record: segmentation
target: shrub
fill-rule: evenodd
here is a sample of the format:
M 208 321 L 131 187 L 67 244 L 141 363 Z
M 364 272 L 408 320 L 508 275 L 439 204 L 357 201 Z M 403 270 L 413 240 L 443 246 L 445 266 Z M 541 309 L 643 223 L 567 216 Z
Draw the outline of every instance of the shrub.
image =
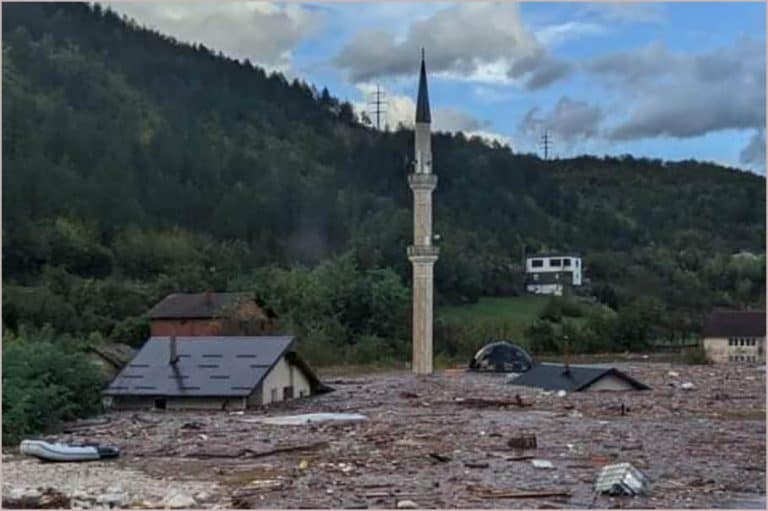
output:
M 64 343 L 52 343 L 44 341 L 30 341 L 20 337 L 3 342 L 2 409 L 3 413 L 2 432 L 3 443 L 16 443 L 25 436 L 35 434 L 56 426 L 62 422 L 94 414 L 100 411 L 100 393 L 102 382 L 97 368 L 82 352 L 68 350 Z

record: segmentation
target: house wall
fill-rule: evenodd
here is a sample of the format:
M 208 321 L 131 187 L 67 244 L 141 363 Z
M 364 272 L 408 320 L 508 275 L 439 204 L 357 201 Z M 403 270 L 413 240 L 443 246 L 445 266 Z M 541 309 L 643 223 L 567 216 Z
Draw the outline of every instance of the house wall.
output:
M 584 391 L 599 391 L 606 390 L 617 391 L 634 390 L 635 388 L 627 381 L 612 374 L 603 377 L 584 389 Z
M 713 338 L 703 338 L 702 345 L 708 359 L 713 362 L 718 363 L 765 363 L 765 337 L 733 337 L 737 344 L 733 345 L 729 344 L 730 339 L 726 337 Z M 741 345 L 741 339 L 755 339 L 754 345 Z
M 162 319 L 160 320 L 152 320 L 150 326 L 151 332 L 151 336 L 170 336 L 174 335 L 181 336 L 219 336 L 222 329 L 222 320 L 200 319 L 188 319 L 172 320 Z
M 289 363 L 283 356 L 267 375 L 262 382 L 261 404 L 265 405 L 275 402 L 283 401 L 284 388 L 293 386 L 293 397 L 298 399 L 302 395 L 309 396 L 311 392 L 310 384 L 303 372 L 297 367 Z M 273 396 L 273 390 L 275 390 L 275 396 Z
M 532 293 L 536 294 L 540 294 L 560 296 L 563 294 L 563 288 L 562 284 L 527 284 L 527 290 Z
M 244 302 L 233 314 L 221 313 L 229 317 L 190 319 L 156 319 L 151 321 L 151 336 L 208 336 L 231 335 L 256 335 L 273 332 L 276 327 L 275 322 L 270 320 L 264 311 L 256 302 Z
M 563 272 L 572 272 L 572 285 L 577 286 L 582 285 L 582 262 L 580 257 L 568 256 L 549 256 L 545 257 L 530 257 L 526 258 L 526 273 L 540 273 Z M 562 262 L 560 266 L 554 266 L 551 264 L 553 259 L 558 259 Z M 533 266 L 533 261 L 542 261 L 542 266 L 536 267 Z M 565 260 L 570 261 L 570 266 L 565 266 Z
M 182 410 L 186 409 L 191 410 L 240 410 L 246 408 L 246 399 L 238 397 L 225 398 L 221 397 L 181 397 L 157 398 L 154 396 L 108 396 L 103 399 L 105 407 L 120 410 L 145 409 L 155 409 L 156 399 L 165 399 L 165 409 Z
M 206 397 L 197 397 L 193 398 L 168 398 L 166 401 L 166 409 L 177 409 L 181 410 L 186 409 L 223 410 L 243 410 L 246 406 L 246 399 L 238 397 L 228 398 Z

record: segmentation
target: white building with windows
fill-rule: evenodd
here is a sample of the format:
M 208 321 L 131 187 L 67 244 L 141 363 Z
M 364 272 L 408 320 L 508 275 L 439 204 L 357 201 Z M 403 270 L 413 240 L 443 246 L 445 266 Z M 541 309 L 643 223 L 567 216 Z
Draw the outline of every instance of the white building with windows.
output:
M 583 269 L 581 255 L 569 253 L 551 253 L 526 256 L 525 273 L 525 281 L 526 291 L 531 293 L 561 296 L 566 287 L 577 287 L 582 285 L 583 279 Z
M 709 360 L 718 363 L 728 363 L 765 364 L 766 311 L 715 311 L 706 320 L 702 334 L 702 346 Z

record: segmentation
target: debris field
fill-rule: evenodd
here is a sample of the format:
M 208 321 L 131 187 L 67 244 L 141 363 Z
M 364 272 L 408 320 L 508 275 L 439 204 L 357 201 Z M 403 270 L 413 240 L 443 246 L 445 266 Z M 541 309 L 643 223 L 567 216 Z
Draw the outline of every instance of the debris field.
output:
M 652 387 L 650 391 L 561 393 L 510 385 L 508 375 L 449 370 L 420 378 L 404 371 L 325 380 L 336 392 L 246 412 L 155 411 L 113 412 L 94 420 L 70 425 L 54 439 L 66 442 L 87 441 L 119 445 L 123 454 L 114 460 L 75 464 L 38 462 L 7 449 L 3 457 L 3 495 L 24 495 L 24 491 L 59 492 L 73 508 L 109 503 L 102 493 L 119 493 L 115 505 L 138 507 L 182 507 L 271 508 L 651 508 L 697 508 L 765 506 L 766 429 L 764 368 L 751 366 L 684 366 L 667 363 L 636 362 L 613 365 Z M 603 465 L 628 462 L 651 480 L 648 494 L 632 497 L 594 495 L 594 483 Z M 317 422 L 292 425 L 261 422 L 263 418 L 308 413 L 346 413 L 366 415 L 367 420 Z M 110 488 L 98 489 L 106 481 L 113 482 Z

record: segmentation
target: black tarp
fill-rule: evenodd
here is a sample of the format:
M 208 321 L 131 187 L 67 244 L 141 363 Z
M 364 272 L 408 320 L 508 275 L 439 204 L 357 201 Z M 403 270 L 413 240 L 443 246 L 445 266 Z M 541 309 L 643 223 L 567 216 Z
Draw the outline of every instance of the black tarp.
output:
M 486 345 L 478 351 L 470 362 L 469 366 L 470 370 L 479 371 L 508 372 L 522 373 L 528 371 L 533 365 L 533 360 L 530 354 L 524 349 L 512 343 L 505 341 L 495 341 Z

